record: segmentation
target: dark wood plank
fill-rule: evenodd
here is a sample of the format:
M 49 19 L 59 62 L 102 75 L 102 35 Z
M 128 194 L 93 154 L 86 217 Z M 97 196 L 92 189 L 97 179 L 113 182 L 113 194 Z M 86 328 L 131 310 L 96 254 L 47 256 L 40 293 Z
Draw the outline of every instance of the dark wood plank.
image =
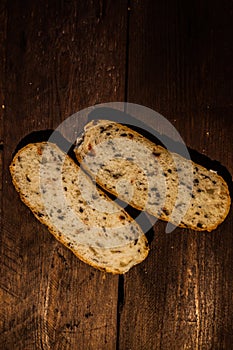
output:
M 21 202 L 11 183 L 8 167 L 17 144 L 26 135 L 34 131 L 55 128 L 70 115 L 84 108 L 100 102 L 119 100 L 124 99 L 126 19 L 127 10 L 125 1 L 110 2 L 98 1 L 23 1 L 9 1 L 7 5 L 8 18 L 7 33 L 7 51 L 6 114 L 4 122 L 4 142 L 3 221 L 1 255 L 1 323 L 0 340 L 1 348 L 12 350 L 51 349 L 116 349 L 117 326 L 116 322 L 118 291 L 118 277 L 97 271 L 78 260 L 73 254 L 54 239 L 45 228 L 40 225 L 29 211 Z M 84 119 L 80 119 L 80 124 L 72 126 L 79 132 Z
M 232 40 L 232 3 L 225 1 L 216 1 L 194 2 L 138 0 L 131 2 L 129 42 L 128 101 L 145 105 L 161 113 L 175 126 L 188 146 L 220 162 L 233 175 L 232 148 L 232 132 L 233 128 L 232 113 L 232 99 L 233 95 L 232 82 L 232 63 L 233 59 Z M 233 219 L 232 210 L 225 222 L 216 231 L 209 233 L 196 233 L 190 230 L 177 229 L 170 234 L 165 234 L 165 224 L 158 222 L 154 229 L 154 238 L 148 259 L 135 270 L 130 271 L 125 277 L 124 298 L 120 320 L 120 349 L 178 349 L 231 349 L 233 342 L 233 306 L 232 301 L 233 285 L 232 281 L 233 263 L 232 225 Z
M 6 1 L 2 1 L 0 4 L 0 55 L 1 59 L 0 72 L 0 204 L 0 220 L 1 222 L 2 204 L 2 177 L 3 169 L 2 171 L 3 161 L 3 119 L 5 111 L 5 74 L 6 52 L 6 34 L 7 24 L 6 5 Z
M 3 119 L 5 112 L 5 74 L 6 52 L 6 36 L 7 22 L 6 5 L 6 1 L 2 1 L 0 4 L 0 55 L 1 59 L 0 70 L 0 224 L 1 230 L 0 232 L 2 232 L 2 215 L 3 207 L 2 209 L 3 204 L 2 197 L 3 173 L 3 147 L 4 149 L 3 140 Z M 0 236 L 0 246 L 1 244 L 1 234 Z
M 5 110 L 5 77 L 6 55 L 6 36 L 7 24 L 6 5 L 6 1 L 1 1 L 0 6 L 0 55 L 1 59 L 0 72 L 0 152 L 2 151 L 3 145 L 3 117 Z

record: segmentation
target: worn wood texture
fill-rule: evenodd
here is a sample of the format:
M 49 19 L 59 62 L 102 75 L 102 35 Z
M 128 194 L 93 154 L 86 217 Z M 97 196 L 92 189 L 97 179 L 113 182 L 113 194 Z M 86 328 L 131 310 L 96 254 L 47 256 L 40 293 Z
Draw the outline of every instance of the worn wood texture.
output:
M 6 79 L 5 75 L 6 53 L 6 38 L 7 22 L 6 5 L 6 1 L 1 1 L 0 6 L 0 78 L 1 76 L 0 83 L 0 153 L 3 149 L 3 118 L 5 110 L 5 79 Z
M 1 59 L 0 70 L 0 225 L 1 229 L 0 236 L 0 244 L 2 247 L 2 226 L 3 222 L 2 218 L 3 208 L 3 197 L 2 193 L 3 177 L 3 118 L 5 110 L 5 70 L 6 48 L 6 25 L 7 21 L 6 8 L 6 2 L 2 1 L 0 5 L 0 55 Z M 0 299 L 2 296 L 2 290 L 0 287 Z M 0 328 L 2 331 L 2 325 L 0 322 Z
M 232 76 L 232 62 L 233 58 L 232 41 L 232 3 L 225 1 L 184 2 L 176 1 L 132 1 L 129 24 L 128 88 L 128 101 L 145 105 L 161 113 L 175 126 L 188 146 L 218 161 L 233 175 L 232 140 L 233 133 L 232 104 L 233 93 Z M 211 233 L 196 233 L 192 231 L 177 229 L 169 235 L 164 232 L 165 224 L 159 223 L 155 226 L 151 252 L 146 262 L 125 276 L 124 299 L 120 321 L 120 349 L 178 349 L 215 349 L 231 349 L 233 342 L 233 305 L 232 301 L 233 289 L 233 265 L 232 210 L 227 219 L 218 229 Z
M 6 3 L 7 2 L 3 1 L 0 4 L 0 59 L 1 57 L 0 66 L 0 227 L 2 227 L 2 196 L 3 166 L 3 119 L 5 111 L 5 73 L 6 51 L 6 36 L 7 22 L 6 7 Z M 0 238 L 0 243 L 1 241 L 1 236 Z
M 0 349 L 9 350 L 59 349 L 74 350 L 98 349 L 143 350 L 183 350 L 187 349 L 216 350 L 231 349 L 233 342 L 233 264 L 232 211 L 224 223 L 212 233 L 196 233 L 190 230 L 177 229 L 170 234 L 165 234 L 165 223 L 156 222 L 149 258 L 121 278 L 99 272 L 81 262 L 68 250 L 58 243 L 21 202 L 11 183 L 8 167 L 17 144 L 25 136 L 33 131 L 55 128 L 70 115 L 86 107 L 103 102 L 126 100 L 150 107 L 165 116 L 177 129 L 187 145 L 219 162 L 233 175 L 232 148 L 232 99 L 233 91 L 232 66 L 233 56 L 231 31 L 233 10 L 231 2 L 215 0 L 187 2 L 175 1 L 129 0 L 109 1 L 98 0 L 78 1 L 1 1 L 0 8 L 0 105 L 6 106 L 0 110 L 0 167 L 3 158 L 1 202 L 1 236 Z M 79 133 L 86 119 L 85 114 L 73 128 Z
M 8 167 L 17 144 L 26 135 L 34 131 L 55 128 L 64 120 L 75 112 L 99 102 L 124 99 L 126 27 L 126 5 L 123 0 L 106 4 L 102 1 L 23 1 L 7 1 L 6 77 L 6 85 L 4 131 L 3 215 L 1 255 L 1 301 L 0 348 L 5 350 L 58 349 L 115 349 L 117 340 L 117 323 L 118 277 L 101 273 L 79 261 L 73 254 L 54 239 L 45 228 L 38 223 L 28 209 L 21 202 L 11 183 Z M 79 133 L 82 125 L 74 125 Z

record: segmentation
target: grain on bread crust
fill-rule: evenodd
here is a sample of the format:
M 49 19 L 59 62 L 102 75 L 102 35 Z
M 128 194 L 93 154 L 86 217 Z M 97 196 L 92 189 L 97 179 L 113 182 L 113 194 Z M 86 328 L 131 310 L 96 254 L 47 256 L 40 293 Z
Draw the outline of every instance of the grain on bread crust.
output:
M 77 140 L 75 151 L 76 157 L 83 167 L 96 181 L 103 188 L 139 210 L 144 210 L 158 218 L 172 223 L 181 227 L 185 227 L 200 231 L 212 231 L 225 219 L 229 211 L 231 202 L 227 184 L 221 176 L 175 153 L 170 152 L 161 146 L 155 144 L 140 134 L 123 125 L 112 121 L 102 120 L 95 120 L 87 124 L 82 137 Z
M 54 143 L 42 143 L 30 144 L 18 151 L 11 163 L 10 168 L 13 183 L 20 196 L 21 200 L 29 207 L 35 216 L 42 224 L 46 225 L 49 231 L 81 260 L 90 265 L 103 271 L 120 274 L 127 272 L 132 267 L 145 259 L 149 251 L 147 240 L 137 223 L 121 208 L 106 196 L 102 191 L 98 191 L 88 176 L 83 173 L 70 157 L 62 152 Z

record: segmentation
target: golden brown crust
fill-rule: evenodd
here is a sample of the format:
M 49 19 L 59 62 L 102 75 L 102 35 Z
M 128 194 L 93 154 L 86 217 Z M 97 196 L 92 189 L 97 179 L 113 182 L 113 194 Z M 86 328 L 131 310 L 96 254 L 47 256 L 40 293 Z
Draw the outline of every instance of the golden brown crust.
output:
M 19 194 L 20 198 L 25 205 L 29 207 L 34 215 L 40 222 L 46 226 L 51 234 L 60 242 L 64 245 L 70 250 L 82 261 L 99 270 L 115 274 L 120 274 L 124 273 L 128 271 L 127 267 L 121 270 L 113 266 L 109 267 L 107 266 L 105 267 L 101 266 L 86 258 L 84 256 L 81 251 L 85 249 L 85 245 L 79 244 L 79 249 L 69 246 L 67 242 L 63 239 L 62 234 L 60 236 L 57 231 L 49 220 L 50 219 L 38 216 L 38 211 L 25 196 L 22 192 L 18 182 L 15 177 L 15 169 L 16 159 L 19 157 L 23 157 L 25 152 L 32 147 L 31 143 L 20 150 L 18 152 L 14 157 L 9 167 L 12 179 L 12 182 L 16 190 Z M 141 251 L 140 259 L 134 261 L 134 265 L 135 265 L 142 261 L 147 257 L 149 250 L 147 241 L 146 237 L 142 234 L 140 238 L 143 246 L 145 249 Z M 124 213 L 128 220 L 133 221 L 133 220 L 125 211 Z M 73 162 L 73 167 L 79 169 L 78 165 Z M 39 144 L 41 146 L 46 145 L 48 143 L 44 142 Z M 103 195 L 108 201 L 109 199 L 104 192 Z M 41 152 L 38 152 L 38 155 L 41 156 Z M 139 226 L 135 222 L 135 225 Z M 130 243 L 126 243 L 129 245 L 130 247 Z M 109 248 L 105 248 L 105 251 Z M 133 266 L 129 266 L 130 269 Z
M 85 126 L 84 133 L 82 137 L 78 142 L 75 152 L 77 160 L 81 163 L 83 168 L 91 175 L 92 174 L 89 168 L 85 162 L 82 161 L 87 154 L 87 143 L 90 142 L 89 135 L 93 136 L 97 127 L 104 126 L 112 124 L 118 128 L 119 128 L 121 132 L 130 133 L 135 136 L 134 137 L 143 142 L 145 146 L 151 149 L 155 146 L 157 150 L 159 149 L 168 152 L 161 146 L 157 146 L 140 134 L 124 125 L 110 121 L 104 120 L 98 120 L 100 121 L 91 122 Z M 226 209 L 224 214 L 215 223 L 208 227 L 209 226 L 203 227 L 205 228 L 195 226 L 191 224 L 187 226 L 185 223 L 180 222 L 178 226 L 184 228 L 189 228 L 198 231 L 207 231 L 209 232 L 217 228 L 222 221 L 225 219 L 229 212 L 231 204 L 231 200 L 229 190 L 227 185 L 224 179 L 219 175 L 212 172 L 208 170 L 204 167 L 191 161 L 193 168 L 198 167 L 199 172 L 204 172 L 208 171 L 210 177 L 213 177 L 215 181 L 221 183 L 223 190 L 222 190 L 226 199 L 226 203 L 224 203 Z M 104 181 L 101 181 L 101 177 L 98 176 L 96 179 L 97 183 L 107 191 L 117 197 L 117 192 L 110 188 L 105 185 Z M 158 218 L 166 221 L 170 221 L 167 216 L 162 213 Z M 129 204 L 139 210 L 144 210 L 136 203 L 129 202 L 131 203 Z M 94 142 L 97 144 L 101 138 L 97 130 L 96 134 L 98 134 Z M 150 214 L 156 216 L 154 212 L 149 209 L 145 210 Z M 174 153 L 170 153 L 181 158 L 182 157 Z

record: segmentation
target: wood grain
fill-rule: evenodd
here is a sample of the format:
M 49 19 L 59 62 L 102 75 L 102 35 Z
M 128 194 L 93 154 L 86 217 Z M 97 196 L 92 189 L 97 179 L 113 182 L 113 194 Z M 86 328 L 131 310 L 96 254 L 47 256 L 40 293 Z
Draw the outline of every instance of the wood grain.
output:
M 3 182 L 3 151 L 4 147 L 3 142 L 3 119 L 5 111 L 5 74 L 6 52 L 6 31 L 7 27 L 6 25 L 7 21 L 6 8 L 6 1 L 2 1 L 0 5 L 0 55 L 1 59 L 0 70 L 0 225 L 1 229 L 0 240 L 0 246 L 2 246 L 2 228 L 3 222 L 2 218 L 3 212 L 3 196 L 2 192 Z M 2 319 L 0 322 L 0 331 L 2 328 Z M 2 290 L 0 288 L 0 299 L 2 295 Z
M 102 1 L 71 2 L 65 1 L 23 1 L 7 2 L 7 13 L 8 19 L 6 53 L 6 113 L 4 121 L 4 129 L 3 218 L 1 253 L 2 257 L 1 286 L 1 323 L 0 340 L 1 348 L 6 350 L 57 349 L 116 349 L 117 327 L 116 321 L 118 293 L 118 277 L 104 274 L 84 264 L 52 237 L 45 228 L 38 223 L 28 209 L 21 202 L 11 183 L 8 167 L 17 144 L 24 137 L 33 131 L 55 128 L 64 120 L 75 112 L 99 102 L 124 99 L 124 69 L 126 26 L 126 5 L 124 1 L 113 2 L 106 4 Z M 79 133 L 82 122 L 72 126 Z
M 220 163 L 233 173 L 232 150 L 232 99 L 233 95 L 232 82 L 232 60 L 233 56 L 231 31 L 232 15 L 232 4 L 226 1 L 187 2 L 169 1 L 138 1 L 131 2 L 129 36 L 128 101 L 145 105 L 161 113 L 175 126 L 188 146 Z M 130 271 L 125 277 L 124 300 L 120 320 L 120 349 L 230 349 L 233 343 L 232 318 L 233 313 L 232 298 L 233 289 L 232 276 L 233 249 L 232 240 L 232 210 L 227 219 L 218 229 L 211 233 L 199 233 L 178 229 L 170 234 L 165 234 L 165 225 L 159 222 L 154 228 L 154 238 L 148 259 L 135 270 Z
M 5 110 L 5 82 L 6 76 L 5 78 L 6 56 L 6 39 L 7 23 L 6 6 L 6 2 L 2 1 L 0 5 L 0 55 L 1 59 L 0 70 L 0 203 L 2 200 L 2 181 L 3 181 L 2 177 L 3 169 L 2 171 L 3 163 L 3 146 L 4 148 L 3 141 L 3 121 Z M 2 205 L 0 205 L 0 220 L 1 222 L 2 214 Z
M 188 350 L 230 350 L 233 343 L 233 237 L 232 210 L 224 223 L 212 233 L 197 233 L 190 230 L 179 229 L 165 235 L 165 223 L 156 222 L 150 254 L 146 260 L 121 278 L 99 272 L 79 261 L 73 254 L 54 239 L 21 202 L 12 185 L 8 168 L 14 151 L 20 140 L 31 132 L 56 128 L 72 114 L 97 103 L 126 100 L 152 108 L 166 117 L 176 128 L 188 146 L 218 162 L 233 175 L 232 148 L 232 98 L 233 92 L 232 65 L 233 57 L 231 27 L 233 10 L 231 1 L 223 0 L 183 2 L 179 1 L 126 0 L 112 1 L 97 0 L 79 1 L 15 1 L 0 1 L 0 105 L 5 105 L 0 110 L 0 164 L 3 168 L 0 179 L 1 219 L 0 349 L 8 350 L 54 349 L 59 350 L 113 349 L 128 350 Z M 78 125 L 70 124 L 71 134 L 80 132 L 87 117 L 84 112 L 78 120 Z
M 5 110 L 5 84 L 6 78 L 5 74 L 6 62 L 6 42 L 7 22 L 6 5 L 6 1 L 1 1 L 0 6 L 0 55 L 1 59 L 0 63 L 0 78 L 1 76 L 0 83 L 0 154 L 3 149 L 3 118 Z

